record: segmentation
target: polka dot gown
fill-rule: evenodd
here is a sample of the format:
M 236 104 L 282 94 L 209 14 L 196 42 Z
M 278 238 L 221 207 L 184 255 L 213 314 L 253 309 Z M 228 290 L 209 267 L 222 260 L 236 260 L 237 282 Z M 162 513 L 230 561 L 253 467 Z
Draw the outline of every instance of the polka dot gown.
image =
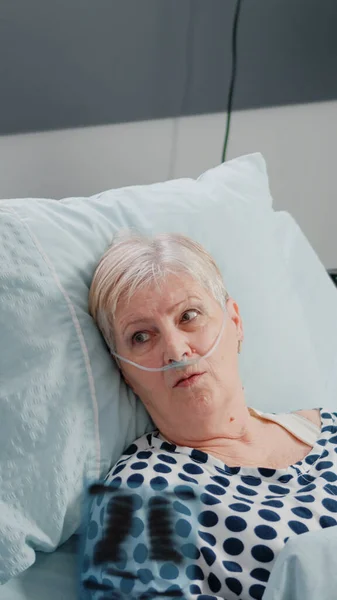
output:
M 186 538 L 191 530 L 190 509 L 184 499 L 188 490 L 193 490 L 198 496 L 198 509 L 193 527 L 196 538 L 195 544 L 185 544 L 190 563 L 185 568 L 184 576 L 186 581 L 185 596 L 199 600 L 210 600 L 220 598 L 227 600 L 262 599 L 275 559 L 290 537 L 337 524 L 337 414 L 320 408 L 322 427 L 316 443 L 303 460 L 283 469 L 243 467 L 228 467 L 215 457 L 195 449 L 173 445 L 164 440 L 158 431 L 143 436 L 130 446 L 106 478 L 105 484 L 131 492 L 137 500 L 134 520 L 138 518 L 139 533 L 146 525 L 137 515 L 137 506 L 141 507 L 143 497 L 149 489 L 173 492 L 173 506 L 179 517 L 175 529 L 175 536 Z M 89 576 L 90 548 L 101 537 L 100 532 L 104 526 L 104 497 L 94 499 L 84 555 L 84 569 Z M 137 577 L 145 577 L 147 585 L 154 577 L 150 569 L 142 569 L 146 549 L 135 540 L 134 560 L 139 563 Z M 174 585 L 175 575 L 171 569 L 169 583 Z M 165 564 L 160 575 L 165 575 Z

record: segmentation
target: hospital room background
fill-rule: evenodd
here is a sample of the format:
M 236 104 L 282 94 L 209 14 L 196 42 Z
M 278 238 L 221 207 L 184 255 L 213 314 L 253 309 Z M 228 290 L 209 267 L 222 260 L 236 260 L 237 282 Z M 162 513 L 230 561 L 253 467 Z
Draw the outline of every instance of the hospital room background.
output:
M 133 225 L 145 231 L 180 230 L 195 237 L 211 251 L 237 297 L 245 322 L 245 345 L 240 360 L 244 383 L 259 410 L 288 411 L 307 407 L 321 381 L 334 411 L 337 391 L 337 291 L 330 279 L 337 285 L 337 5 L 336 0 L 57 0 L 0 0 L 0 600 L 85 600 L 79 593 L 78 537 L 82 522 L 84 480 L 105 476 L 122 452 L 149 425 L 147 416 L 123 381 L 88 311 L 88 293 L 93 271 L 116 229 Z M 329 567 L 331 599 L 335 598 L 336 570 L 328 556 L 336 555 L 337 541 L 326 536 L 294 554 L 305 575 L 295 600 L 313 600 L 311 575 Z M 291 555 L 287 554 L 282 565 L 290 568 L 275 575 L 283 585 L 269 586 L 267 600 L 287 600 L 294 585 Z M 254 339 L 261 299 L 266 303 L 263 326 Z M 268 324 L 268 306 L 277 317 Z M 266 347 L 270 368 L 265 378 Z M 296 331 L 288 325 L 296 320 Z
M 77 0 L 54 2 L 14 0 L 3 0 L 0 9 L 0 73 L 1 77 L 0 146 L 0 198 L 87 196 L 109 188 L 161 181 L 181 177 L 195 177 L 221 160 L 226 121 L 226 112 L 232 65 L 232 37 L 235 0 L 98 0 Z M 332 0 L 248 0 L 242 4 L 237 31 L 237 66 L 227 159 L 252 152 L 260 151 L 266 159 L 275 208 L 290 211 L 297 220 L 327 268 L 337 267 L 335 162 L 337 131 L 337 64 L 336 3 Z

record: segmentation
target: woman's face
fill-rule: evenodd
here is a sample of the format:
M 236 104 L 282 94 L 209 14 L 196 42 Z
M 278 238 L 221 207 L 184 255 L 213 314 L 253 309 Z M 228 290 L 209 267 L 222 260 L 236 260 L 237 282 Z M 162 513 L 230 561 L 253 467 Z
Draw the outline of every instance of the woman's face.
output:
M 120 300 L 117 306 L 114 329 L 117 353 L 145 367 L 161 367 L 183 359 L 201 358 L 196 364 L 182 368 L 156 372 L 148 372 L 121 361 L 122 372 L 126 381 L 143 402 L 156 425 L 165 436 L 177 440 L 200 440 L 215 435 L 219 428 L 219 419 L 223 418 L 241 386 L 239 377 L 237 356 L 238 340 L 242 338 L 242 325 L 237 305 L 229 298 L 225 312 L 214 298 L 194 279 L 185 275 L 168 275 L 160 285 L 153 284 L 135 293 L 128 304 Z M 225 325 L 221 338 L 213 353 L 207 358 L 202 358 L 212 347 L 221 329 L 225 317 Z M 178 381 L 192 373 L 201 374 L 187 385 L 178 385 Z

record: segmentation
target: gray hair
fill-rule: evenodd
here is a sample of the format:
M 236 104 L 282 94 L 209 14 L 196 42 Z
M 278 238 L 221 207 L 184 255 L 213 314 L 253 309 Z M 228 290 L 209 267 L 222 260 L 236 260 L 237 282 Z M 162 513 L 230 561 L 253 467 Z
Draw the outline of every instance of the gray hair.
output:
M 110 246 L 102 257 L 95 271 L 89 294 L 89 311 L 102 333 L 109 348 L 115 351 L 114 321 L 117 305 L 120 299 L 128 303 L 135 292 L 150 284 L 156 283 L 158 287 L 168 274 L 187 274 L 193 277 L 224 308 L 229 296 L 225 288 L 221 273 L 213 258 L 199 243 L 184 235 L 176 233 L 163 233 L 152 236 L 143 234 L 130 228 L 118 232 Z

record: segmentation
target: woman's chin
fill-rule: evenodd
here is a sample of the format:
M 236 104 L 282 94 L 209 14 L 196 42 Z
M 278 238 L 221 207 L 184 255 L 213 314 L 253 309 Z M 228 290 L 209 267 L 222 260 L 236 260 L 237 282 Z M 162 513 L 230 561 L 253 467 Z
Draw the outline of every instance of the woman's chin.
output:
M 199 414 L 203 416 L 211 414 L 216 410 L 216 402 L 212 394 L 204 391 L 195 391 L 190 390 L 190 393 L 187 393 L 179 398 L 178 403 L 181 402 L 181 407 L 188 405 L 189 410 L 193 411 L 193 416 L 194 418 Z M 189 412 L 189 419 L 191 419 L 191 415 Z

